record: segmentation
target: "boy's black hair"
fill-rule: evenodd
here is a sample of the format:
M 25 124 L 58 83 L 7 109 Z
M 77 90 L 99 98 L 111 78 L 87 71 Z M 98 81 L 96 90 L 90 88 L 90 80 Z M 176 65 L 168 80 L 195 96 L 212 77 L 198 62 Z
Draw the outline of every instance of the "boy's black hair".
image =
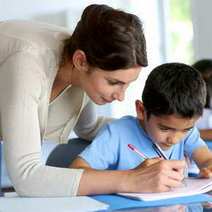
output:
M 205 81 L 207 90 L 207 94 L 205 108 L 211 108 L 212 106 L 211 102 L 212 102 L 212 71 L 212 59 L 203 59 L 194 63 L 192 66 L 198 70 L 202 75 L 202 76 Z
M 148 118 L 152 114 L 156 116 L 169 115 L 175 114 L 180 116 L 184 118 L 191 118 L 195 116 L 201 116 L 204 108 L 206 97 L 206 88 L 205 83 L 200 73 L 196 70 L 190 66 L 182 63 L 169 63 L 158 66 L 149 75 L 145 85 L 142 97 L 143 103 L 147 113 Z

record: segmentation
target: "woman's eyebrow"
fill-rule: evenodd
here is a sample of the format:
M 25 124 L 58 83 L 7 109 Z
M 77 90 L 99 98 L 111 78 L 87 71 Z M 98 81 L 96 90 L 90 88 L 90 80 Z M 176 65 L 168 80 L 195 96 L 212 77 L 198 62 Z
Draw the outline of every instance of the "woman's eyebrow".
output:
M 115 83 L 120 84 L 126 84 L 126 82 L 116 79 L 112 78 L 108 78 L 107 80 L 109 80 Z

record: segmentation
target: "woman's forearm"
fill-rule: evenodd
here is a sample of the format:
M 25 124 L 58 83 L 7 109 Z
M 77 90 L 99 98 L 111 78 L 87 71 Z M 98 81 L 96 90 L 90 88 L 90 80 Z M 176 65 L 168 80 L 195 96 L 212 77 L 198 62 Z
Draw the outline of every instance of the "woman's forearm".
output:
M 185 161 L 162 160 L 157 163 L 151 164 L 148 166 L 144 167 L 141 165 L 134 169 L 128 170 L 118 170 L 114 171 L 106 170 L 102 171 L 91 169 L 85 169 L 81 177 L 77 195 L 105 194 L 111 193 L 128 192 L 161 192 L 170 190 L 171 187 L 176 187 L 180 186 L 182 181 L 183 177 L 181 170 L 185 168 Z
M 129 170 L 127 171 L 112 171 L 104 170 L 106 171 L 101 171 L 90 169 L 85 169 L 83 175 L 82 175 L 78 191 L 78 195 L 82 195 L 101 194 L 107 194 L 112 193 L 123 192 L 125 191 L 124 187 L 124 183 L 127 179 L 128 174 Z

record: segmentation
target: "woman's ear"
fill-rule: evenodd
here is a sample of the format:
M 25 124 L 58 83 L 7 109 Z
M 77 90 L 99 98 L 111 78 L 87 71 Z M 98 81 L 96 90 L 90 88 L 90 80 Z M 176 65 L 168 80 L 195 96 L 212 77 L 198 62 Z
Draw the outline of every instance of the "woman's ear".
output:
M 145 113 L 145 109 L 143 104 L 144 103 L 139 100 L 136 100 L 135 105 L 136 106 L 137 118 L 140 120 L 144 120 Z
M 88 71 L 88 65 L 86 55 L 84 52 L 85 51 L 80 50 L 76 50 L 73 55 L 72 59 L 74 67 L 78 70 L 81 71 Z

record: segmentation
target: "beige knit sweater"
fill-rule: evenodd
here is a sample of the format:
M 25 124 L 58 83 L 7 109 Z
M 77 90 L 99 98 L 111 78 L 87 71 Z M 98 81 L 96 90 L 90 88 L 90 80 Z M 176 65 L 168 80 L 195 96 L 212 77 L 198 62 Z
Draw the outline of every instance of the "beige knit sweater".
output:
M 5 158 L 9 175 L 18 194 L 22 196 L 65 196 L 76 195 L 83 170 L 78 170 L 46 166 L 41 163 L 41 146 L 43 138 L 54 140 L 63 143 L 67 142 L 69 133 L 73 130 L 81 137 L 88 139 L 92 139 L 106 120 L 101 118 L 96 118 L 92 104 L 84 92 L 80 88 L 71 86 L 65 89 L 53 102 L 49 103 L 51 90 L 58 68 L 62 46 L 62 40 L 71 34 L 63 28 L 50 25 L 24 21 L 8 21 L 6 22 L 0 22 L 0 120 L 0 135 L 4 143 Z

